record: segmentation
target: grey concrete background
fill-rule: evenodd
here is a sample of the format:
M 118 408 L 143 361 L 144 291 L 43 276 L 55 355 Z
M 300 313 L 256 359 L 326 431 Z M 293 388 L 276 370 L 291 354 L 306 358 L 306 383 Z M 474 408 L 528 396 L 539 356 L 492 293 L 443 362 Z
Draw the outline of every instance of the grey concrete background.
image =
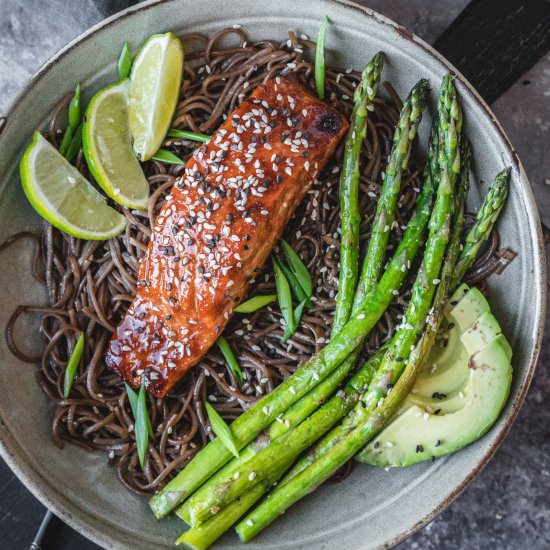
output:
M 550 395 L 550 376 L 546 368 L 550 357 L 550 337 L 546 336 L 536 376 L 523 408 L 509 435 L 489 465 L 462 496 L 427 527 L 399 546 L 399 550 L 418 549 L 525 549 L 550 549 L 550 409 L 547 405 Z M 550 55 L 546 55 L 495 103 L 492 107 L 519 154 L 532 185 L 543 222 L 550 226 L 550 161 L 548 144 L 550 139 Z M 57 17 L 41 18 L 32 8 L 35 0 L 0 0 L 0 115 L 24 82 L 45 61 L 80 31 L 68 10 Z M 28 547 L 45 511 L 0 460 L 0 548 L 15 549 Z M 465 0 L 361 0 L 360 2 L 395 20 L 432 44 L 469 1 Z M 98 548 L 61 523 L 54 523 L 55 542 L 43 548 L 88 550 Z

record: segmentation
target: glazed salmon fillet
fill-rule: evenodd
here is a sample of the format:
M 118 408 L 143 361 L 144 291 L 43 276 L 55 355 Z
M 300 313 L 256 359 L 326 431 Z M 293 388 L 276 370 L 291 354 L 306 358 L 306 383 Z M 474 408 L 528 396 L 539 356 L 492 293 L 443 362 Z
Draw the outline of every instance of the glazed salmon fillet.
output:
M 265 262 L 296 208 L 331 156 L 347 128 L 347 122 L 334 108 L 319 100 L 295 80 L 278 77 L 259 86 L 227 119 L 207 143 L 197 149 L 187 163 L 184 174 L 175 184 L 156 217 L 148 249 L 140 264 L 137 295 L 113 335 L 106 354 L 106 362 L 134 387 L 144 384 L 149 393 L 163 398 L 185 373 L 203 357 L 224 329 L 236 305 L 242 301 L 256 272 Z

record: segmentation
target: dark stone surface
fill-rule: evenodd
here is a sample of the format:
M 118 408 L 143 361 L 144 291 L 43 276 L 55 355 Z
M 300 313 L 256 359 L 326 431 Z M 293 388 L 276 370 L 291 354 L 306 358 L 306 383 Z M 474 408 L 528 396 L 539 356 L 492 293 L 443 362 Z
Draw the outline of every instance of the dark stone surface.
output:
M 487 467 L 458 500 L 424 529 L 399 546 L 400 550 L 416 549 L 429 550 L 452 548 L 459 549 L 550 549 L 550 410 L 547 405 L 550 394 L 550 375 L 547 370 L 550 354 L 550 336 L 546 336 L 536 375 L 522 411 L 503 444 Z M 550 56 L 546 56 L 492 106 L 518 152 L 533 187 L 543 221 L 550 226 L 550 161 L 547 145 L 550 139 Z M 0 114 L 27 78 L 51 55 L 79 31 L 75 24 L 59 23 L 59 19 L 41 19 L 30 8 L 30 0 L 0 0 Z M 17 549 L 27 547 L 40 524 L 45 509 L 16 479 L 4 463 L 0 462 L 0 548 Z M 468 0 L 363 0 L 362 3 L 399 22 L 429 42 L 434 42 L 466 4 Z M 43 548 L 88 550 L 97 547 L 60 522 L 52 522 L 48 540 Z

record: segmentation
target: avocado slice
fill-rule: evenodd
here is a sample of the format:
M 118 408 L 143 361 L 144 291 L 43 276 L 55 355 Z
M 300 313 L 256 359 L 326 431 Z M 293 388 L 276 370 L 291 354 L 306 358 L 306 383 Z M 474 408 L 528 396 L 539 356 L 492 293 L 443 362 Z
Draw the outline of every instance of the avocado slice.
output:
M 445 367 L 440 373 L 438 368 L 419 379 L 398 413 L 380 434 L 363 449 L 356 459 L 376 466 L 391 467 L 412 465 L 433 456 L 438 457 L 457 451 L 481 437 L 496 420 L 508 396 L 511 380 L 511 349 L 496 320 L 490 312 L 486 300 L 477 289 L 471 289 L 453 308 L 447 311 L 447 323 L 450 345 L 454 349 L 452 358 L 446 357 Z M 436 364 L 441 364 L 448 348 L 435 347 L 429 359 Z M 442 385 L 457 387 L 447 393 L 442 390 Z M 454 337 L 457 341 L 457 345 L 451 343 Z M 472 315 L 478 316 L 472 323 Z M 418 391 L 419 383 L 423 391 Z
M 462 333 L 470 329 L 480 317 L 480 315 L 486 312 L 490 313 L 490 307 L 484 296 L 476 289 L 470 289 L 466 284 L 461 284 L 458 289 L 454 292 L 446 306 L 444 322 L 440 331 L 443 337 L 435 344 L 422 371 L 419 375 L 412 393 L 428 398 L 435 393 L 449 395 L 457 392 L 468 382 L 468 357 L 473 351 L 464 346 L 461 340 Z M 500 333 L 500 329 L 492 335 Z

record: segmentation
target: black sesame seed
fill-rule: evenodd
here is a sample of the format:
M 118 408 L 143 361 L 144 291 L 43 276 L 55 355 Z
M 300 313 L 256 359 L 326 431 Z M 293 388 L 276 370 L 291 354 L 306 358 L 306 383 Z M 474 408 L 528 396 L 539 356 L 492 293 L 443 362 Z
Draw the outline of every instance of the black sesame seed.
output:
M 281 175 L 277 175 L 276 180 L 276 181 L 278 184 L 282 183 L 283 179 Z
M 226 216 L 226 220 L 229 221 L 233 221 L 233 217 L 232 214 L 228 213 Z
M 140 334 L 143 333 L 144 329 L 143 327 L 139 327 L 135 330 Z
M 379 443 L 380 442 L 376 441 L 373 446 L 375 448 L 373 449 L 378 449 L 379 447 Z
M 169 314 L 165 316 L 165 320 L 168 321 L 171 319 L 172 315 L 170 314 Z
M 249 249 L 248 245 L 244 245 L 243 248 L 245 250 L 249 250 Z
M 442 442 L 438 439 L 435 444 L 435 447 L 439 447 L 441 443 Z
M 439 415 L 441 411 L 441 409 L 436 409 L 434 412 L 435 415 Z
M 245 240 L 248 241 L 252 238 L 251 237 L 249 234 L 246 234 L 244 237 Z
M 448 396 L 446 394 L 438 392 L 435 392 L 432 394 L 432 398 L 440 400 L 444 399 Z
M 450 330 L 454 328 L 455 324 L 452 322 L 448 324 L 448 329 Z
M 136 317 L 140 320 L 144 319 L 145 315 L 146 315 L 145 312 L 142 312 Z
M 307 158 L 311 155 L 310 154 L 309 151 L 305 151 L 302 153 L 302 157 Z
M 132 370 L 131 373 L 132 378 L 136 378 L 138 376 L 136 372 Z
M 397 363 L 398 362 L 403 362 L 404 360 L 404 358 L 400 356 L 395 359 Z
M 453 305 L 453 306 L 458 304 L 458 301 L 454 300 L 455 301 L 451 301 L 450 304 Z
M 201 275 L 205 273 L 205 269 L 204 266 L 200 265 L 198 266 L 198 270 Z
M 171 291 L 172 289 L 172 285 L 173 287 L 172 283 L 168 283 L 167 286 L 168 291 Z
M 424 450 L 423 446 L 419 444 L 419 445 L 416 446 L 416 453 L 420 453 L 424 451 Z

